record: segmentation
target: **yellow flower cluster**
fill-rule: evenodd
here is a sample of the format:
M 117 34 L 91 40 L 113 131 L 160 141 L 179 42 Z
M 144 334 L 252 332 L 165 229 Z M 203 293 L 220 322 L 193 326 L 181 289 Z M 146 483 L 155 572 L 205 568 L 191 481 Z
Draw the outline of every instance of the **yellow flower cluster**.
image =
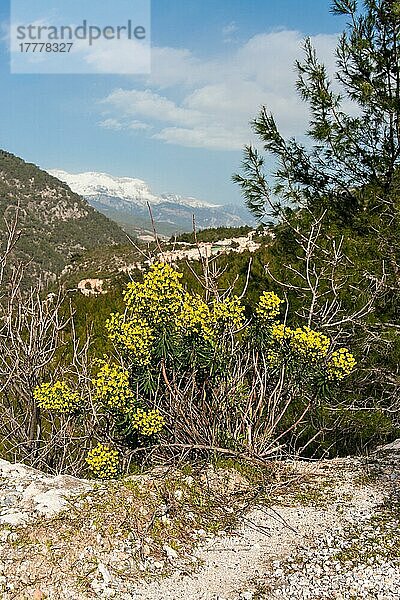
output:
M 119 455 L 117 451 L 112 449 L 108 446 L 99 443 L 96 447 L 89 451 L 86 458 L 86 462 L 95 477 L 102 479 L 110 479 L 116 476 L 118 472 Z
M 35 400 L 42 409 L 56 411 L 62 413 L 70 413 L 75 411 L 78 407 L 80 403 L 80 397 L 78 393 L 71 390 L 66 382 L 60 381 L 56 381 L 54 384 L 44 383 L 35 388 L 33 394 Z
M 272 332 L 272 336 L 276 342 L 281 344 L 285 341 L 288 341 L 291 349 L 299 355 L 308 357 L 310 360 L 314 360 L 325 357 L 328 352 L 330 344 L 329 338 L 325 335 L 319 332 L 317 332 L 306 326 L 299 328 L 293 329 L 282 324 L 278 323 L 273 325 Z
M 135 322 L 131 320 L 125 321 L 125 317 L 119 313 L 112 313 L 106 323 L 106 327 L 109 339 L 117 345 L 121 349 L 128 351 L 130 359 L 143 365 L 149 363 L 151 354 L 151 348 L 154 338 L 152 331 L 144 319 Z
M 157 263 L 152 265 L 149 271 L 144 277 L 143 283 L 133 282 L 128 285 L 124 297 L 128 309 L 130 309 L 135 320 L 146 319 L 151 326 L 164 324 L 177 315 L 181 310 L 184 294 L 184 289 L 180 281 L 182 274 L 177 272 L 169 265 L 162 263 Z
M 150 267 L 149 273 L 145 274 L 142 283 L 135 282 L 129 283 L 124 296 L 129 318 L 117 313 L 111 315 L 106 324 L 110 339 L 123 348 L 129 350 L 131 357 L 141 364 L 149 364 L 151 357 L 151 348 L 159 325 L 167 325 L 174 327 L 184 335 L 193 334 L 210 343 L 214 342 L 220 330 L 228 328 L 238 330 L 244 325 L 244 308 L 237 297 L 228 298 L 208 305 L 200 296 L 186 293 L 181 281 L 182 275 L 167 264 L 157 263 Z
M 204 300 L 198 296 L 192 296 L 189 294 L 185 294 L 185 298 L 183 303 L 181 312 L 178 315 L 175 322 L 177 327 L 184 330 L 185 333 L 195 334 L 200 336 L 205 340 L 211 342 L 214 340 L 214 332 L 212 328 L 212 321 L 210 308 Z
M 274 323 L 273 327 L 272 328 L 272 336 L 275 342 L 282 343 L 286 340 L 290 340 L 293 334 L 293 330 L 289 327 L 288 327 L 281 323 Z
M 214 301 L 212 308 L 212 321 L 218 326 L 227 327 L 238 330 L 244 325 L 244 313 L 245 309 L 241 304 L 239 299 L 236 295 L 231 298 L 227 298 L 221 301 Z
M 312 360 L 322 358 L 326 356 L 328 352 L 330 344 L 330 339 L 324 334 L 315 331 L 306 326 L 300 328 L 296 328 L 293 332 L 290 342 L 292 349 L 301 355 L 306 356 Z
M 333 353 L 328 363 L 327 368 L 328 378 L 332 380 L 341 380 L 352 373 L 356 365 L 356 361 L 353 355 L 349 352 L 347 348 L 341 348 Z
M 312 362 L 322 359 L 327 359 L 329 350 L 330 342 L 328 337 L 307 327 L 293 329 L 280 323 L 275 323 L 272 328 L 272 336 L 275 342 L 281 345 L 287 340 L 289 346 L 296 354 L 307 358 Z M 356 361 L 353 355 L 344 347 L 332 353 L 326 363 L 326 372 L 329 380 L 341 380 L 352 373 L 356 365 Z M 276 365 L 277 355 L 272 349 L 267 355 L 267 359 L 271 366 Z
M 91 381 L 95 385 L 96 391 L 96 400 L 102 405 L 110 409 L 115 409 L 121 411 L 129 410 L 134 402 L 134 394 L 130 388 L 128 371 L 115 364 L 110 365 L 104 362 L 99 371 L 96 378 Z
M 159 433 L 163 428 L 165 423 L 164 419 L 158 410 L 154 410 L 146 411 L 139 408 L 131 414 L 131 421 L 132 427 L 138 431 L 141 434 L 145 436 L 150 436 Z
M 280 305 L 284 302 L 273 292 L 269 292 L 265 291 L 261 296 L 258 304 L 256 308 L 256 313 L 258 317 L 262 320 L 271 320 L 277 317 L 280 311 Z

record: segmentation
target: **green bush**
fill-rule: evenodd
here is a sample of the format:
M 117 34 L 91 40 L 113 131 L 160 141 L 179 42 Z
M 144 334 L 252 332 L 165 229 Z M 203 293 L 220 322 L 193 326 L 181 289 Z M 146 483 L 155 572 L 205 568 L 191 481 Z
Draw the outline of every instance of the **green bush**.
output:
M 72 403 L 79 414 L 68 415 L 77 429 L 86 421 L 87 441 L 90 448 L 87 461 L 93 474 L 99 477 L 114 476 L 117 472 L 108 467 L 109 453 L 128 463 L 133 455 L 155 445 L 164 453 L 186 448 L 210 453 L 214 451 L 263 459 L 282 448 L 293 449 L 300 431 L 312 423 L 320 405 L 329 401 L 330 394 L 355 368 L 355 359 L 345 347 L 337 349 L 327 336 L 306 326 L 293 328 L 278 319 L 283 301 L 272 291 L 264 291 L 251 315 L 247 316 L 240 299 L 233 294 L 203 296 L 188 292 L 182 282 L 182 274 L 167 264 L 157 263 L 152 265 L 141 281 L 128 283 L 124 296 L 124 311 L 110 314 L 105 326 L 115 350 L 96 363 L 89 383 L 78 404 L 75 393 L 64 383 L 42 384 L 33 392 L 44 410 L 69 413 Z M 65 390 L 64 404 L 59 396 Z

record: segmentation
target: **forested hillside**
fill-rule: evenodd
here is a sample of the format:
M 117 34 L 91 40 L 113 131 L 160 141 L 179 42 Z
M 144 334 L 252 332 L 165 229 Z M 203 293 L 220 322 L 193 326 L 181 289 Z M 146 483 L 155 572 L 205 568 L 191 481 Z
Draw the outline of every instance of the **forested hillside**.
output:
M 5 151 L 0 151 L 0 232 L 4 234 L 6 227 L 5 220 L 12 223 L 18 211 L 17 227 L 21 234 L 14 250 L 14 258 L 29 264 L 27 272 L 33 277 L 39 277 L 51 280 L 62 271 L 73 255 L 88 249 L 116 243 L 126 242 L 126 234 L 114 223 L 90 207 L 86 201 L 70 190 L 68 186 L 37 167 Z

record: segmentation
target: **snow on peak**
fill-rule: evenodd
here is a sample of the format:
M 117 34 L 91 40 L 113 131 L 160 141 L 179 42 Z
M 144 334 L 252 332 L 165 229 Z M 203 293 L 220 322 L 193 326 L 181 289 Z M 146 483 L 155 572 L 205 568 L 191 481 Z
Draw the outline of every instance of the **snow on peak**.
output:
M 147 184 L 143 180 L 126 177 L 115 177 L 105 173 L 91 172 L 86 172 L 74 174 L 61 170 L 50 170 L 49 173 L 55 177 L 68 184 L 72 191 L 88 198 L 92 197 L 107 196 L 144 204 L 148 202 L 155 205 L 161 201 L 158 196 L 154 195 Z
M 64 182 L 70 187 L 72 191 L 87 198 L 98 198 L 105 197 L 117 198 L 135 204 L 145 205 L 148 203 L 153 205 L 166 202 L 178 204 L 195 208 L 210 208 L 219 206 L 192 198 L 185 198 L 181 196 L 173 194 L 164 194 L 160 196 L 153 194 L 150 188 L 146 182 L 140 179 L 127 177 L 117 177 L 104 173 L 94 172 L 70 173 L 63 170 L 54 169 L 47 171 L 53 176 Z

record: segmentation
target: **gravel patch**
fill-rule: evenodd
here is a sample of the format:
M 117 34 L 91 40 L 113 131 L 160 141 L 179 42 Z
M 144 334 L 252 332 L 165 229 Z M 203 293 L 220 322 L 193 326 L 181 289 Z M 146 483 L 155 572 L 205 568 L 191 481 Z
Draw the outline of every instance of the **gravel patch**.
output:
M 381 513 L 376 511 L 374 517 L 359 520 L 357 524 L 334 533 L 324 534 L 312 548 L 306 547 L 300 548 L 294 557 L 289 558 L 284 562 L 274 561 L 269 578 L 269 592 L 264 591 L 264 597 L 274 599 L 325 599 L 348 600 L 353 599 L 396 600 L 400 599 L 400 575 L 398 519 L 391 519 L 383 525 L 377 525 L 377 517 L 384 514 L 383 508 Z
M 400 443 L 398 441 L 386 447 L 370 459 L 368 467 L 376 480 L 374 485 L 362 488 L 364 493 L 367 489 L 372 494 L 368 502 L 355 493 L 353 505 L 346 508 L 343 512 L 343 518 L 322 534 L 305 543 L 300 544 L 292 555 L 283 560 L 274 560 L 264 574 L 263 584 L 259 586 L 260 598 L 270 599 L 319 600 L 325 599 L 334 600 L 400 600 Z

